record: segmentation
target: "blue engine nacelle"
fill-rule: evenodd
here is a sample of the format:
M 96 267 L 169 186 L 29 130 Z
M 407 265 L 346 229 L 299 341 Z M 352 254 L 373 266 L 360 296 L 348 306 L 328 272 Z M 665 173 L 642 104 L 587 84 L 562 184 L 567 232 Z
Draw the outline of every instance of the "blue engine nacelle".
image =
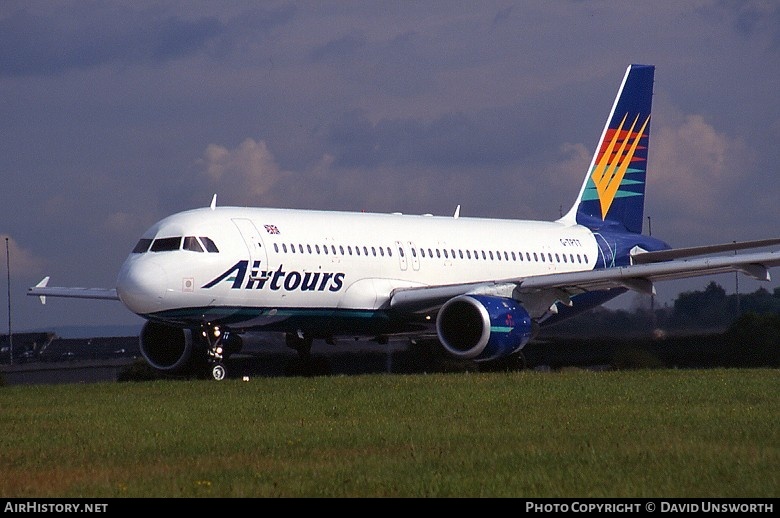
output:
M 477 295 L 463 295 L 452 299 L 443 305 L 438 314 L 436 324 L 438 338 L 448 353 L 458 358 L 485 361 L 505 357 L 522 349 L 532 337 L 534 325 L 527 311 L 515 299 Z

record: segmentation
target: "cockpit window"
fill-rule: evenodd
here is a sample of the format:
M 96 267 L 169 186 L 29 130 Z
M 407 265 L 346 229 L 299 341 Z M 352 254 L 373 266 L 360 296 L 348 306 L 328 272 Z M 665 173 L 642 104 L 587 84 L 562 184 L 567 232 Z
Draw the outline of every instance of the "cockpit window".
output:
M 216 245 L 211 239 L 207 237 L 201 236 L 200 239 L 203 244 L 208 252 L 211 253 L 219 253 L 219 251 Z
M 151 251 L 154 252 L 172 251 L 177 250 L 180 248 L 182 237 L 173 237 L 167 238 L 155 239 L 151 247 Z
M 198 241 L 194 236 L 188 236 L 184 238 L 183 249 L 196 252 L 204 252 L 204 251 L 201 245 Z
M 136 245 L 132 251 L 132 253 L 136 253 L 138 254 L 148 252 L 149 248 L 152 243 L 152 239 L 146 238 L 141 238 Z
M 148 251 L 155 252 L 175 251 L 180 249 L 203 253 L 204 249 L 210 253 L 220 253 L 214 241 L 207 237 L 202 236 L 198 237 L 192 236 L 183 237 L 179 236 L 177 237 L 159 238 L 154 240 L 147 238 L 141 238 L 132 251 L 134 253 L 141 254 Z

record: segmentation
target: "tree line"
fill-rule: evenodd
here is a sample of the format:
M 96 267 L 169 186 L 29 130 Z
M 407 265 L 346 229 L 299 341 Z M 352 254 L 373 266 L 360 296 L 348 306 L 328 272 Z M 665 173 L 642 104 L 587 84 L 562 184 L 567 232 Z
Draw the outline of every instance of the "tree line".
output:
M 554 367 L 603 364 L 616 368 L 679 367 L 780 367 L 780 287 L 771 292 L 763 288 L 747 294 L 727 294 L 718 283 L 712 282 L 703 291 L 681 292 L 673 304 L 658 308 L 641 306 L 632 311 L 598 308 L 552 326 L 537 342 L 526 347 L 525 351 L 532 363 L 549 364 Z

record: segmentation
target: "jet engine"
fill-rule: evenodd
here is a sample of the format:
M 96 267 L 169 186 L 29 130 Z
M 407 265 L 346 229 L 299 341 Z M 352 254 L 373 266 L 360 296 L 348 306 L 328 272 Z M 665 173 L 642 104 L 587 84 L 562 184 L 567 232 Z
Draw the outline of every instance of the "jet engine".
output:
M 505 357 L 522 349 L 533 336 L 535 327 L 528 313 L 516 299 L 478 295 L 463 295 L 454 298 L 445 303 L 439 311 L 436 322 L 438 338 L 448 353 L 458 358 L 479 361 L 493 360 Z
M 161 371 L 172 372 L 181 371 L 188 367 L 193 356 L 194 345 L 193 332 L 189 329 L 185 329 L 150 321 L 143 326 L 140 336 L 140 351 L 144 359 L 154 368 Z

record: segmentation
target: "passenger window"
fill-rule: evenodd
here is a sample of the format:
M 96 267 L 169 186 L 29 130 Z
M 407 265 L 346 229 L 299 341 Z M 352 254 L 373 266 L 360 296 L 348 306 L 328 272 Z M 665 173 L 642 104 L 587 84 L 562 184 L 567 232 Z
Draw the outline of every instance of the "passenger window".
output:
M 200 236 L 200 240 L 203 245 L 207 251 L 207 252 L 212 253 L 219 253 L 219 251 L 215 243 L 210 238 L 202 236 Z
M 141 238 L 136 245 L 132 251 L 132 253 L 144 253 L 148 251 L 151 244 L 153 240 L 148 238 Z
M 188 236 L 184 238 L 183 249 L 186 250 L 203 253 L 204 251 L 202 247 L 198 241 L 194 236 Z
M 153 243 L 151 247 L 151 252 L 158 252 L 179 250 L 181 246 L 182 237 L 174 237 L 170 238 L 166 238 L 156 239 Z

